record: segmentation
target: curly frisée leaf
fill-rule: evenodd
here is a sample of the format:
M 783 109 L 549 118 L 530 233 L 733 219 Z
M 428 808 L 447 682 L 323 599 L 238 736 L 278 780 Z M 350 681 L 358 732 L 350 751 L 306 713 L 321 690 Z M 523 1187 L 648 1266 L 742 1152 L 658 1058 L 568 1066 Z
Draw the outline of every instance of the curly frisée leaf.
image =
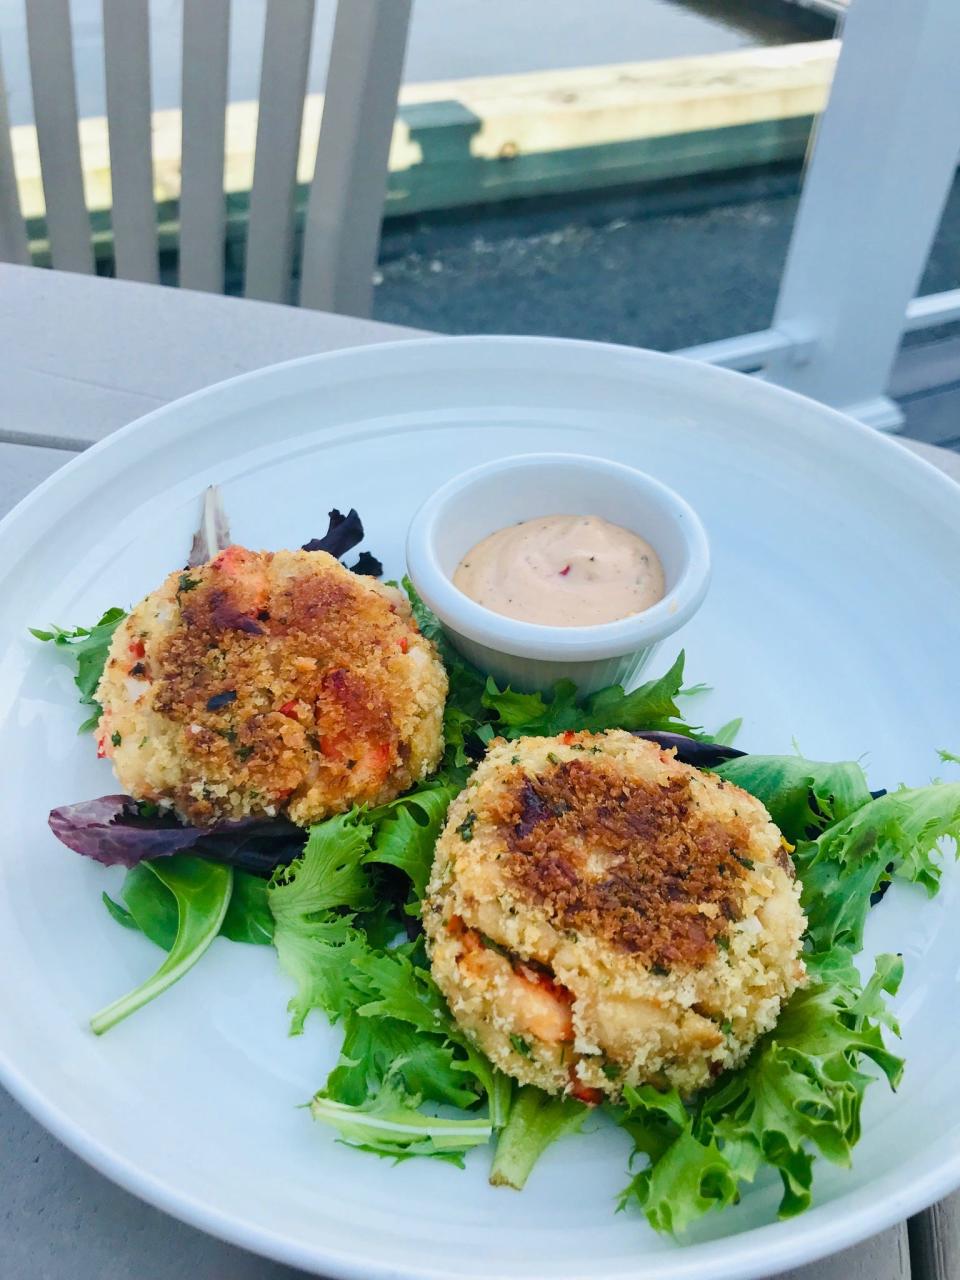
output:
M 402 868 L 413 878 L 424 878 L 423 831 L 438 828 L 450 797 L 434 786 L 369 812 L 355 810 L 312 827 L 303 855 L 277 876 L 266 893 L 274 921 L 274 941 L 282 967 L 297 985 L 291 1004 L 293 1034 L 300 1032 L 309 1013 L 318 1008 L 332 1021 L 343 1020 L 344 1039 L 339 1062 L 329 1076 L 322 1096 L 331 1103 L 367 1108 L 388 1086 L 394 1095 L 468 1107 L 491 1094 L 491 1112 L 503 1119 L 507 1102 L 496 1087 L 494 1068 L 461 1036 L 440 993 L 423 964 L 420 943 L 375 947 L 359 924 L 356 912 L 371 903 L 370 863 L 383 861 Z M 407 1154 L 436 1154 L 414 1142 Z M 426 820 L 423 824 L 409 813 L 411 806 Z M 415 847 L 403 849 L 404 831 Z
M 372 905 L 371 887 L 362 865 L 370 846 L 371 830 L 358 810 L 351 810 L 312 827 L 302 856 L 278 872 L 271 885 L 269 897 L 270 908 L 279 929 L 291 921 L 302 921 L 335 908 L 361 909 Z
M 426 785 L 381 807 L 370 815 L 370 820 L 378 822 L 372 849 L 366 855 L 365 862 L 393 865 L 409 876 L 417 900 L 423 896 L 432 865 L 435 844 L 444 822 L 449 805 L 460 789 L 457 785 Z
M 488 678 L 482 696 L 482 706 L 495 714 L 494 724 L 498 733 L 509 739 L 527 736 L 553 736 L 568 730 L 598 732 L 609 729 L 677 731 L 689 735 L 693 732 L 683 719 L 676 700 L 683 692 L 684 655 L 681 651 L 665 675 L 640 686 L 628 694 L 618 684 L 601 690 L 578 702 L 576 686 L 570 681 L 558 681 L 548 699 L 539 694 L 524 694 L 508 689 L 501 691 L 492 678 Z
M 351 1105 L 360 1105 L 377 1094 L 387 1076 L 392 1076 L 408 1096 L 419 1096 L 440 1103 L 468 1109 L 478 1101 L 479 1095 L 466 1074 L 470 1066 L 456 1057 L 456 1046 L 445 1038 L 424 1035 L 415 1027 L 394 1018 L 361 1016 L 352 1010 L 344 1019 L 344 1037 L 338 1062 L 328 1078 L 323 1092 L 328 1098 Z
M 126 611 L 118 606 L 107 610 L 92 628 L 77 627 L 71 631 L 52 625 L 49 630 L 30 628 L 30 632 L 36 639 L 69 649 L 70 655 L 76 664 L 75 682 L 80 692 L 80 704 L 95 708 L 94 712 L 80 727 L 79 732 L 91 731 L 99 721 L 101 709 L 94 696 L 104 669 L 112 637 L 117 627 L 126 616 Z
M 799 845 L 794 856 L 802 886 L 802 903 L 808 919 L 808 938 L 816 952 L 843 946 L 854 952 L 861 948 L 871 896 L 885 880 L 891 877 L 919 883 L 931 895 L 937 891 L 941 872 L 934 855 L 943 839 L 960 842 L 960 782 L 913 789 L 905 788 L 877 797 L 826 829 L 816 840 Z
M 637 1201 L 654 1228 L 679 1233 L 708 1210 L 734 1202 L 742 1184 L 751 1182 L 764 1164 L 778 1170 L 784 1187 L 779 1216 L 790 1217 L 810 1206 L 815 1150 L 836 1164 L 847 1165 L 860 1133 L 860 1114 L 865 1089 L 876 1078 L 859 1067 L 862 1056 L 876 1062 L 893 1087 L 899 1082 L 903 1062 L 885 1049 L 879 1024 L 887 1019 L 882 993 L 896 992 L 903 969 L 898 957 L 879 957 L 875 977 L 862 992 L 852 963 L 813 965 L 814 982 L 797 992 L 786 1005 L 775 1029 L 761 1038 L 744 1067 L 727 1074 L 688 1107 L 674 1091 L 662 1094 L 648 1086 L 624 1091 L 624 1104 L 613 1113 L 634 1140 L 637 1156 L 646 1160 L 622 1195 L 621 1207 Z
M 941 871 L 935 854 L 942 839 L 960 839 L 960 783 L 902 790 L 871 799 L 858 766 L 825 764 L 779 757 L 748 757 L 718 766 L 717 772 L 741 784 L 802 831 L 821 826 L 819 836 L 800 842 L 795 857 L 808 924 L 805 959 L 810 981 L 784 1007 L 775 1028 L 760 1039 L 743 1068 L 727 1074 L 687 1107 L 677 1097 L 650 1090 L 625 1090 L 624 1105 L 614 1113 L 636 1142 L 635 1159 L 645 1160 L 624 1194 L 622 1204 L 638 1203 L 656 1229 L 680 1231 L 708 1209 L 725 1204 L 766 1165 L 778 1170 L 784 1187 L 779 1216 L 790 1217 L 810 1206 L 815 1154 L 845 1167 L 859 1138 L 864 1093 L 876 1076 L 864 1064 L 872 1062 L 894 1089 L 900 1081 L 904 1062 L 884 1045 L 883 1026 L 898 1034 L 897 1024 L 885 1002 L 899 987 L 904 967 L 900 956 L 880 955 L 865 985 L 853 960 L 861 947 L 871 896 L 891 876 L 915 882 L 935 893 Z
M 774 1031 L 767 1035 L 746 1065 L 709 1093 L 701 1105 L 701 1123 L 722 1139 L 737 1175 L 749 1181 L 762 1162 L 778 1169 L 785 1187 L 779 1216 L 790 1217 L 810 1207 L 814 1148 L 832 1163 L 847 1166 L 860 1133 L 860 1116 L 864 1092 L 875 1077 L 859 1068 L 861 1056 L 875 1061 L 894 1088 L 901 1078 L 903 1063 L 885 1049 L 877 1015 L 881 989 L 895 993 L 902 969 L 880 957 L 881 979 L 865 1005 L 859 988 L 838 980 L 814 984 L 797 993 L 787 1004 Z

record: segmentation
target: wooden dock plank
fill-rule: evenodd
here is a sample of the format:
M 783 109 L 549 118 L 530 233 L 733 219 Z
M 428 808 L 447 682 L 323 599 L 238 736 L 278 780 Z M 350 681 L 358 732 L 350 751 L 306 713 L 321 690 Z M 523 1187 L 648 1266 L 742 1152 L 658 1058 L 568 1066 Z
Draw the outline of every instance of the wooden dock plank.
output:
M 914 1280 L 956 1280 L 960 1273 L 960 1191 L 911 1220 L 909 1227 L 909 1237 Z
M 391 207 L 400 211 L 413 178 L 420 184 L 419 200 L 429 201 L 428 171 L 438 174 L 435 198 L 447 202 L 460 188 L 471 201 L 477 198 L 477 175 L 481 170 L 490 189 L 511 180 L 528 158 L 542 160 L 531 181 L 538 194 L 548 192 L 564 152 L 576 155 L 581 187 L 599 176 L 615 148 L 661 140 L 664 150 L 703 150 L 703 135 L 722 130 L 768 126 L 758 137 L 762 160 L 781 158 L 777 149 L 802 156 L 806 122 L 822 108 L 828 96 L 840 42 L 822 41 L 676 59 L 404 85 L 390 151 Z M 233 102 L 226 109 L 224 187 L 229 194 L 251 189 L 257 122 L 257 102 Z M 179 199 L 182 125 L 178 109 L 153 112 L 154 190 L 157 203 Z M 110 208 L 109 155 L 106 120 L 88 117 L 80 122 L 80 146 L 89 209 Z M 35 130 L 26 124 L 11 131 L 24 217 L 43 217 L 44 207 Z M 298 183 L 307 184 L 313 174 L 324 95 L 310 93 L 305 100 L 297 168 Z M 414 211 L 408 197 L 403 212 Z
M 911 1263 L 907 1227 L 904 1222 L 860 1244 L 819 1262 L 783 1273 L 769 1280 L 929 1280 L 926 1276 L 911 1273 Z

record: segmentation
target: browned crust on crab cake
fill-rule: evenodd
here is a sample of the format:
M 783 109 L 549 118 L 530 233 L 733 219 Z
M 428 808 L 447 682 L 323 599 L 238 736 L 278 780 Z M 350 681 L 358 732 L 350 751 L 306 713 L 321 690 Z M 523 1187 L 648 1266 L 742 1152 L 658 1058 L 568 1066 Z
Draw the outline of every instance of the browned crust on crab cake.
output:
M 587 1097 L 616 1096 L 625 1083 L 673 1084 L 688 1094 L 743 1059 L 759 1034 L 773 1026 L 782 1003 L 805 977 L 799 949 L 805 923 L 785 843 L 761 804 L 739 788 L 677 761 L 674 754 L 622 731 L 495 743 L 452 808 L 438 846 L 424 917 L 434 975 L 462 1026 L 500 1067 L 526 1082 Z
M 204 566 L 173 574 L 133 610 L 116 631 L 97 695 L 105 710 L 97 733 L 104 753 L 112 756 L 119 781 L 133 797 L 172 806 L 185 820 L 201 825 L 228 818 L 284 813 L 304 825 L 359 803 L 383 803 L 435 769 L 442 749 L 442 712 L 448 682 L 433 645 L 419 633 L 406 600 L 397 591 L 354 574 L 325 552 L 254 552 L 231 546 Z

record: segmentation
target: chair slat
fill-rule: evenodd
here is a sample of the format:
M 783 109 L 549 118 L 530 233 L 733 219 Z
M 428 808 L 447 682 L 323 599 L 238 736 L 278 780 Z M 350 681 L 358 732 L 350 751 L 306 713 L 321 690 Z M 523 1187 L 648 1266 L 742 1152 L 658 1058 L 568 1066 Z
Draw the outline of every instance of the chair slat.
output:
M 372 304 L 372 283 L 384 203 L 389 154 L 409 23 L 411 0 L 339 0 L 332 44 L 315 170 L 311 185 L 305 231 L 300 304 L 360 316 L 368 315 Z
M 80 154 L 71 25 L 68 0 L 30 0 L 26 5 L 26 24 L 33 100 L 52 264 L 55 268 L 90 273 L 94 267 L 89 218 L 85 203 Z
M 182 121 L 179 276 L 180 286 L 212 292 L 224 291 L 225 194 L 224 180 L 225 107 L 227 102 L 230 0 L 183 0 Z
M 262 59 L 254 175 L 250 198 L 246 253 L 245 296 L 266 301 L 288 301 L 294 226 L 296 175 L 304 101 L 306 89 L 315 5 L 314 0 L 268 0 Z
M 153 284 L 158 278 L 156 217 L 153 188 L 149 35 L 149 12 L 147 0 L 103 0 L 103 25 L 106 95 L 112 191 L 112 224 L 117 276 Z
M 9 118 L 6 101 L 6 93 L 1 60 L 0 58 L 0 260 L 27 266 L 30 260 L 28 241 L 20 205 L 11 143 Z

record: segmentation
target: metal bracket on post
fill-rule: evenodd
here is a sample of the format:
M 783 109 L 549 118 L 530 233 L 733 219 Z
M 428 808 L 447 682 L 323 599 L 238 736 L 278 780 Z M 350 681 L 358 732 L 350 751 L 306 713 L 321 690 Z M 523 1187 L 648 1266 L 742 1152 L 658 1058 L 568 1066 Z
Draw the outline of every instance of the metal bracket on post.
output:
M 957 88 L 957 60 L 960 55 L 960 3 L 956 0 L 853 0 L 846 21 L 838 66 L 805 181 L 772 327 L 774 331 L 810 337 L 808 360 L 797 364 L 794 344 L 770 356 L 763 373 L 767 379 L 841 409 L 882 429 L 895 429 L 903 423 L 898 407 L 885 394 L 906 318 L 935 235 L 960 154 L 960 93 Z

